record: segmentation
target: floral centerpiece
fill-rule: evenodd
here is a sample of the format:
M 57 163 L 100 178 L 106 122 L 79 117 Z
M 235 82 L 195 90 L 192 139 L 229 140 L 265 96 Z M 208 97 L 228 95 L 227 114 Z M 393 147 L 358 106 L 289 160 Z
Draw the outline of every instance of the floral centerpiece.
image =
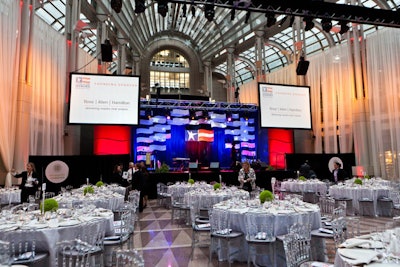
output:
M 271 191 L 267 190 L 264 190 L 260 193 L 259 198 L 261 203 L 264 203 L 266 201 L 270 201 L 274 200 L 274 196 Z
M 83 192 L 85 196 L 87 193 L 93 194 L 94 192 L 94 188 L 92 186 L 88 186 L 84 188 L 84 192 Z
M 303 176 L 301 176 L 297 179 L 300 181 L 307 181 L 307 179 Z
M 96 184 L 97 187 L 100 187 L 104 185 L 104 183 L 102 181 L 98 181 Z
M 45 212 L 52 211 L 56 211 L 58 208 L 58 203 L 55 199 L 51 198 L 44 200 L 44 207 L 42 201 L 40 204 L 40 210 L 43 210 Z
M 188 179 L 188 183 L 192 185 L 193 185 L 195 181 L 193 180 L 195 179 Z
M 359 178 L 358 178 L 354 180 L 354 184 L 362 185 L 363 183 L 361 179 Z
M 213 186 L 214 190 L 220 189 L 221 188 L 221 184 L 219 183 L 215 183 Z
M 160 167 L 155 170 L 156 173 L 168 173 L 170 168 L 169 167 L 166 163 L 163 163 Z

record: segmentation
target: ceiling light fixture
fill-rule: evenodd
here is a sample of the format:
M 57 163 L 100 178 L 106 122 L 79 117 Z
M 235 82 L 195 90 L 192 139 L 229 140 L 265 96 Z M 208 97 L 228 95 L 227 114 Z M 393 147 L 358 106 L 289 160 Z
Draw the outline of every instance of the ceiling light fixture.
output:
M 145 0 L 135 0 L 135 13 L 140 14 L 138 13 L 142 13 L 144 12 L 146 7 L 145 6 Z
M 331 19 L 327 19 L 325 18 L 321 20 L 321 24 L 324 31 L 328 33 L 329 33 L 332 28 L 332 23 Z
M 205 15 L 205 16 L 209 22 L 213 21 L 215 13 L 214 6 L 214 5 L 213 1 L 210 0 L 206 1 L 210 4 L 206 4 L 204 9 Z
M 158 9 L 157 9 L 159 14 L 163 17 L 166 17 L 166 15 L 168 11 L 168 1 L 164 0 L 159 0 L 157 1 L 158 3 Z
M 302 20 L 306 23 L 304 30 L 307 31 L 311 30 L 315 25 L 312 18 L 310 17 L 306 17 Z
M 349 31 L 350 27 L 348 26 L 346 21 L 341 21 L 339 24 L 341 28 L 340 29 L 339 34 L 343 35 L 344 34 Z

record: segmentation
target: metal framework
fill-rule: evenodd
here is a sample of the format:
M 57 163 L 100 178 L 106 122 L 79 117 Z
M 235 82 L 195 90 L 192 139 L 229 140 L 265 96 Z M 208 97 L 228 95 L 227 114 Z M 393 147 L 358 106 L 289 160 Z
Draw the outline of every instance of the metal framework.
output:
M 211 5 L 230 9 L 245 10 L 252 12 L 259 12 L 269 14 L 281 14 L 305 17 L 327 19 L 352 22 L 363 24 L 369 24 L 379 26 L 393 27 L 400 28 L 400 10 L 396 11 L 364 7 L 360 6 L 333 3 L 320 0 L 249 0 L 204 0 L 200 1 L 184 0 L 173 0 L 167 2 L 195 5 Z
M 235 111 L 252 112 L 258 112 L 258 107 L 254 104 L 231 103 L 225 102 L 213 102 L 193 100 L 184 100 L 156 99 L 141 99 L 140 103 L 140 107 L 146 109 L 166 108 L 167 109 L 177 108 L 182 109 L 207 110 L 214 110 Z

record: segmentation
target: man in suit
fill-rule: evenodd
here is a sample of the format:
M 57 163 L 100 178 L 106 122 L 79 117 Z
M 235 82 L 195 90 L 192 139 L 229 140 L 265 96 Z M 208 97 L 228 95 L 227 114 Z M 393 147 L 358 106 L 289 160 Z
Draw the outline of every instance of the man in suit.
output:
M 338 161 L 334 162 L 334 168 L 332 172 L 332 181 L 335 183 L 339 183 L 337 182 L 343 181 L 348 178 L 346 171 L 341 168 L 341 165 Z

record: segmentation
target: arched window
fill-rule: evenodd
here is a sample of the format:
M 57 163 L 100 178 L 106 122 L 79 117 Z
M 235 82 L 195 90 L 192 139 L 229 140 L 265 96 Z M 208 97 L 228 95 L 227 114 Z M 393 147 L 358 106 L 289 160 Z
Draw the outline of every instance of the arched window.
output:
M 163 50 L 156 53 L 153 57 L 150 63 L 150 78 L 151 92 L 156 93 L 156 87 L 160 87 L 163 94 L 183 94 L 189 92 L 190 79 L 189 81 L 189 65 L 186 59 L 179 52 L 172 50 Z

